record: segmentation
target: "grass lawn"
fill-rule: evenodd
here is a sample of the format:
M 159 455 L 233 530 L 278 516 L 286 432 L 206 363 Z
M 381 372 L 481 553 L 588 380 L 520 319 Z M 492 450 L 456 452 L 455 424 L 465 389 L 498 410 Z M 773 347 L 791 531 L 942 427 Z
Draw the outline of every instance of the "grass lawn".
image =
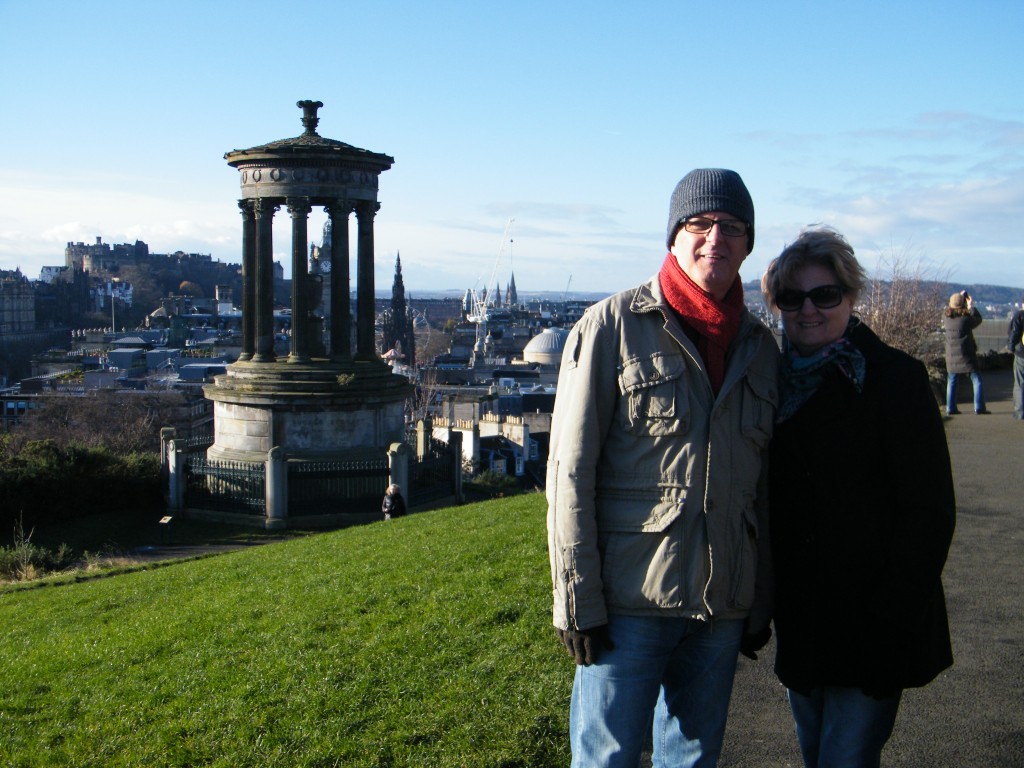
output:
M 0 649 L 0 764 L 7 766 L 453 766 L 535 768 L 568 765 L 567 712 L 573 666 L 550 629 L 550 592 L 542 495 L 535 494 L 435 511 L 118 576 L 0 593 L 0 624 L 6 629 Z

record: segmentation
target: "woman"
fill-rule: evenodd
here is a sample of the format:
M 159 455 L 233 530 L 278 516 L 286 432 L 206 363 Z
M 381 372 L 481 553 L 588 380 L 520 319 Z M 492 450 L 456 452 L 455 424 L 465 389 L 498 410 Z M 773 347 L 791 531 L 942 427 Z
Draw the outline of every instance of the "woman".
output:
M 945 345 L 945 359 L 947 370 L 947 415 L 955 415 L 959 413 L 957 406 L 957 382 L 959 374 L 969 374 L 973 385 L 975 413 L 980 414 L 989 414 L 985 406 L 982 381 L 978 371 L 977 348 L 972 330 L 981 324 L 982 318 L 966 290 L 952 294 L 943 315 L 943 322 Z
M 955 524 L 955 500 L 946 438 L 923 363 L 885 344 L 852 313 L 866 276 L 846 239 L 831 229 L 807 230 L 771 263 L 761 282 L 767 305 L 781 313 L 784 334 L 780 409 L 770 451 L 770 525 L 776 577 L 777 675 L 787 688 L 805 766 L 879 766 L 881 750 L 891 734 L 903 689 L 925 685 L 952 662 L 941 575 Z
M 389 520 L 406 515 L 406 506 L 405 501 L 400 491 L 400 487 L 396 484 L 390 484 L 387 488 L 382 503 L 382 512 L 385 520 Z

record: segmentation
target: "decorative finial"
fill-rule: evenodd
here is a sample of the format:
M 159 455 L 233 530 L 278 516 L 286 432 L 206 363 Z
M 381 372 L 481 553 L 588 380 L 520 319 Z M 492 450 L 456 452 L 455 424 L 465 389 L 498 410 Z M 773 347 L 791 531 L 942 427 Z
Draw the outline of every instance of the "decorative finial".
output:
M 302 100 L 297 102 L 297 106 L 303 110 L 303 114 L 302 123 L 305 130 L 303 135 L 312 136 L 318 135 L 315 130 L 319 121 L 317 114 L 317 110 L 323 106 L 322 101 Z

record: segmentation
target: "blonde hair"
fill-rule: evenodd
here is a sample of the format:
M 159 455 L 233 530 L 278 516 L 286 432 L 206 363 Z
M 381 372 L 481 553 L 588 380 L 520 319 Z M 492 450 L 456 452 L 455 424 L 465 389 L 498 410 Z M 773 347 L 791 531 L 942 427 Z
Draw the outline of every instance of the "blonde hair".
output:
M 795 272 L 808 265 L 819 265 L 832 271 L 844 293 L 851 298 L 854 305 L 867 283 L 867 274 L 855 257 L 853 248 L 841 234 L 830 227 L 819 226 L 803 230 L 795 241 L 787 246 L 769 265 L 761 280 L 761 289 L 768 307 L 776 308 L 775 298 L 784 290 L 792 286 Z

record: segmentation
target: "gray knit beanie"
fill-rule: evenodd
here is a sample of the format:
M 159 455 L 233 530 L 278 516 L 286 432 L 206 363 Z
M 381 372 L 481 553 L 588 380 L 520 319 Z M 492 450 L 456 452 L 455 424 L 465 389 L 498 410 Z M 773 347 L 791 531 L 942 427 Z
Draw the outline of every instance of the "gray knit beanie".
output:
M 731 214 L 748 225 L 747 253 L 751 252 L 754 241 L 754 209 L 751 197 L 741 177 L 734 170 L 711 168 L 693 170 L 680 180 L 671 197 L 667 233 L 667 245 L 671 248 L 678 230 L 686 218 L 713 211 L 720 211 Z

